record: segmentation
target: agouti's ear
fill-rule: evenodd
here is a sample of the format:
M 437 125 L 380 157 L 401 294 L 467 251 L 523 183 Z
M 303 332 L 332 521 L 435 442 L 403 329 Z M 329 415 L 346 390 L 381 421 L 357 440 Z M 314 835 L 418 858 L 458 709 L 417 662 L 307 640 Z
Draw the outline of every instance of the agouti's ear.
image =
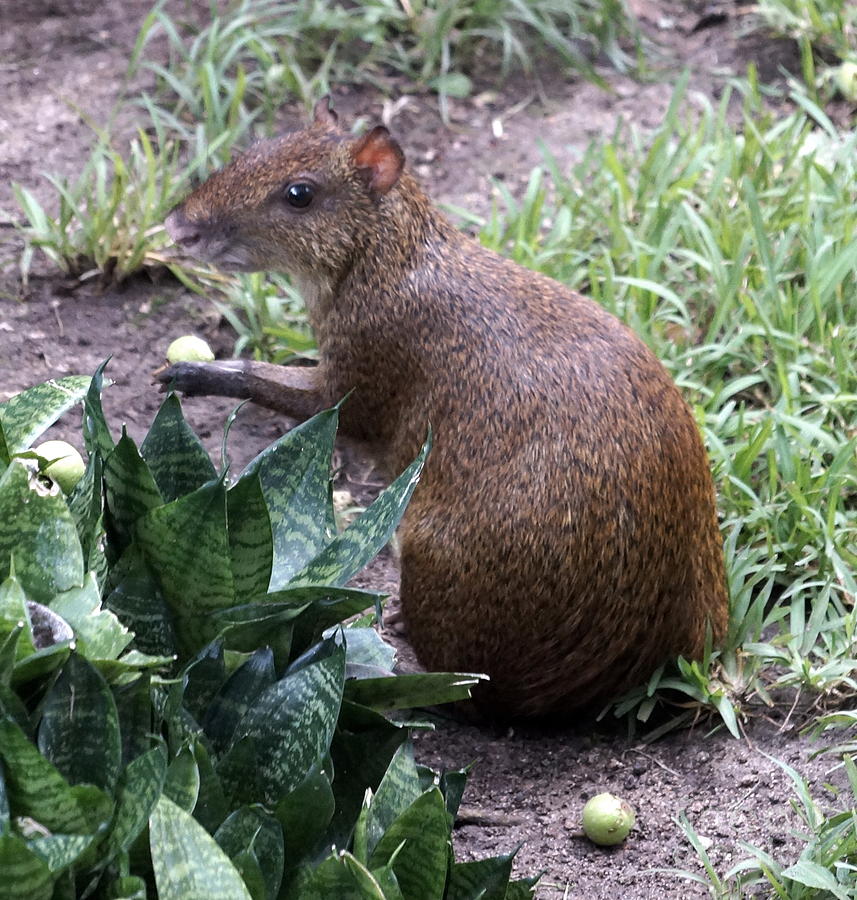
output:
M 352 158 L 359 172 L 364 178 L 371 193 L 377 197 L 384 195 L 396 184 L 404 167 L 405 159 L 403 151 L 384 126 L 377 126 L 356 141 L 352 148 Z
M 325 128 L 336 128 L 338 121 L 338 115 L 332 108 L 332 101 L 330 95 L 324 95 L 315 105 L 313 111 L 313 125 Z

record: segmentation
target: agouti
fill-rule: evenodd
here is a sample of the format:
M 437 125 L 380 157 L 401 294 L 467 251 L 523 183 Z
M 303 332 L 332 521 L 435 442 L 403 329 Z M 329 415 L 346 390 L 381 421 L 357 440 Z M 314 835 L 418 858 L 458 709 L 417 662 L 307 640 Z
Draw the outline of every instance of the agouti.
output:
M 694 417 L 660 362 L 628 327 L 588 298 L 493 253 L 458 231 L 435 209 L 408 170 L 400 147 L 383 126 L 356 138 L 341 129 L 325 98 L 307 129 L 254 145 L 198 187 L 167 219 L 169 234 L 187 254 L 232 271 L 288 271 L 303 293 L 318 345 L 318 367 L 282 367 L 247 361 L 174 365 L 159 378 L 184 393 L 242 396 L 302 420 L 350 395 L 341 412 L 341 431 L 371 443 L 385 468 L 396 474 L 415 457 L 431 424 L 435 445 L 401 526 L 401 603 L 409 639 L 422 663 L 431 669 L 489 673 L 491 681 L 476 691 L 477 704 L 492 718 L 559 717 L 617 696 L 673 655 L 700 656 L 708 627 L 715 644 L 726 632 L 727 598 L 712 479 Z

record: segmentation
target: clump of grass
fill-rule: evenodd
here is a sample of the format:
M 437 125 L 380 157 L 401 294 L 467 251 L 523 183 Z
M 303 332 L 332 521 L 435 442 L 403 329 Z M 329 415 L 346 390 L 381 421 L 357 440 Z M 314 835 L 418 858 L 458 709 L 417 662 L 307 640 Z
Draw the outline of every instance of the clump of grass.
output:
M 249 275 L 240 275 L 220 285 L 224 300 L 215 300 L 215 305 L 238 334 L 234 350 L 236 356 L 248 353 L 255 358 L 280 363 L 288 362 L 298 357 L 311 359 L 314 355 L 315 343 L 308 325 L 302 299 L 287 277 L 276 273 L 254 273 Z
M 204 176 L 223 150 L 237 139 L 235 131 L 226 130 L 210 143 L 202 130 L 182 141 L 170 134 L 157 108 L 150 107 L 152 134 L 140 127 L 125 156 L 114 147 L 106 133 L 97 133 L 95 144 L 78 177 L 72 181 L 46 176 L 56 190 L 57 212 L 48 211 L 26 187 L 13 185 L 15 196 L 28 221 L 18 227 L 27 242 L 21 260 L 22 280 L 26 286 L 35 249 L 39 250 L 62 270 L 79 278 L 98 277 L 102 280 L 120 282 L 144 267 L 166 264 L 187 282 L 187 274 L 183 274 L 164 251 L 169 241 L 162 224 L 167 213 L 188 191 L 193 180 Z
M 349 5 L 320 0 L 241 0 L 213 18 L 190 39 L 159 4 L 145 21 L 132 61 L 138 63 L 150 38 L 161 31 L 168 37 L 170 64 L 141 63 L 158 74 L 162 97 L 171 97 L 177 113 L 191 121 L 207 121 L 216 129 L 228 120 L 258 114 L 269 123 L 285 98 L 296 95 L 308 105 L 334 83 L 383 81 L 388 73 L 396 72 L 439 94 L 444 112 L 446 97 L 468 95 L 474 69 L 498 67 L 503 75 L 515 68 L 530 72 L 538 55 L 550 50 L 565 67 L 595 78 L 593 59 L 603 53 L 617 68 L 628 69 L 633 63 L 621 44 L 637 42 L 636 31 L 622 0 L 364 0 Z M 232 99 L 240 93 L 247 99 L 246 108 L 236 109 Z
M 486 244 L 588 293 L 625 320 L 649 342 L 695 405 L 715 469 L 732 599 L 731 624 L 726 646 L 698 662 L 663 671 L 618 706 L 619 714 L 633 711 L 642 721 L 667 700 L 664 690 L 680 692 L 675 721 L 688 722 L 704 707 L 715 708 L 736 735 L 742 715 L 787 694 L 801 709 L 821 700 L 834 703 L 857 692 L 854 599 L 857 594 L 857 363 L 857 206 L 857 135 L 841 135 L 807 96 L 795 96 L 798 111 L 777 122 L 767 115 L 751 79 L 741 129 L 728 124 L 728 95 L 716 110 L 706 107 L 692 124 L 677 115 L 685 96 L 680 88 L 661 128 L 649 139 L 623 128 L 612 141 L 595 144 L 570 174 L 563 174 L 552 160 L 533 174 L 523 200 L 515 201 L 502 186 L 497 208 L 481 233 Z
M 706 886 L 717 900 L 737 900 L 749 896 L 769 896 L 787 900 L 821 900 L 826 897 L 841 900 L 854 900 L 857 882 L 857 768 L 849 755 L 842 760 L 849 786 L 837 798 L 837 809 L 827 811 L 813 798 L 809 784 L 796 770 L 781 761 L 777 761 L 792 781 L 795 795 L 790 803 L 801 824 L 797 834 L 803 845 L 797 861 L 784 861 L 754 845 L 742 841 L 738 844 L 747 854 L 724 873 L 719 874 L 706 848 L 705 844 L 684 814 L 677 822 L 699 858 L 704 874 L 687 870 L 670 870 L 678 877 Z
M 776 33 L 794 39 L 800 43 L 807 42 L 816 52 L 829 61 L 834 60 L 857 59 L 857 6 L 850 0 L 759 0 L 755 12 L 767 26 Z

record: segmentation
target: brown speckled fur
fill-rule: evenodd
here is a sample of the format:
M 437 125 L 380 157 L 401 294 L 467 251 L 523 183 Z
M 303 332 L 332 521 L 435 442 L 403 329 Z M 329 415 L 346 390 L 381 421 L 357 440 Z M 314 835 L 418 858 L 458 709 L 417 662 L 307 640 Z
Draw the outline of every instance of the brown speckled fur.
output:
M 393 474 L 415 456 L 431 422 L 435 445 L 402 526 L 402 604 L 410 641 L 428 668 L 490 673 L 491 683 L 476 693 L 481 707 L 498 718 L 561 716 L 611 697 L 645 678 L 673 654 L 700 655 L 708 622 L 716 643 L 726 632 L 727 602 L 713 487 L 703 446 L 690 410 L 657 359 L 630 330 L 592 301 L 481 247 L 457 231 L 437 212 L 407 170 L 387 184 L 398 148 L 384 130 L 374 132 L 369 151 L 339 128 L 323 102 L 310 129 L 253 147 L 194 191 L 171 217 L 171 229 L 193 253 L 228 268 L 285 270 L 304 287 L 319 348 L 319 367 L 298 383 L 289 370 L 250 364 L 238 391 L 198 380 L 196 392 L 236 393 L 302 417 L 354 391 L 342 410 L 342 431 L 374 443 Z M 283 200 L 284 186 L 308 178 L 319 186 L 308 211 L 292 211 Z M 179 386 L 194 391 L 194 378 Z

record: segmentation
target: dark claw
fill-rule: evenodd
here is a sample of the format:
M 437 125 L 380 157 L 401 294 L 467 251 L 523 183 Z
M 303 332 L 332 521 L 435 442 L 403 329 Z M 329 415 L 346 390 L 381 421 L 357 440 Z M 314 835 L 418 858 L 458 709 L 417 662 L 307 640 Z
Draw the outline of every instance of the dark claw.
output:
M 181 392 L 188 395 L 192 395 L 197 392 L 206 379 L 199 368 L 206 367 L 206 363 L 181 362 L 172 365 L 167 364 L 153 372 L 153 383 L 159 383 L 159 391 L 163 393 L 171 390 Z
M 245 383 L 245 362 L 240 360 L 209 362 L 182 362 L 164 366 L 153 372 L 153 383 L 158 383 L 160 392 L 177 391 L 189 396 L 226 396 L 242 398 L 249 397 Z

